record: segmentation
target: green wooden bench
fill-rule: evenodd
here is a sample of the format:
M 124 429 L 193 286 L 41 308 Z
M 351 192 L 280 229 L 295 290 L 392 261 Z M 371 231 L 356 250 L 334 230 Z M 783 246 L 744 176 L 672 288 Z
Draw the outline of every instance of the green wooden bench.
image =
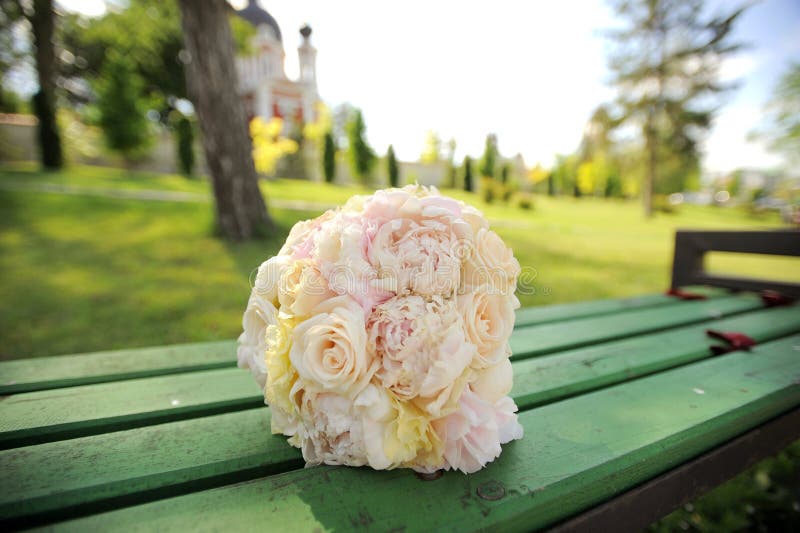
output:
M 250 374 L 235 367 L 235 343 L 231 341 L 39 358 L 0 363 L 0 523 L 6 528 L 43 527 L 61 530 L 223 530 L 258 529 L 286 531 L 348 530 L 409 531 L 494 529 L 508 531 L 554 527 L 562 531 L 590 529 L 636 530 L 800 436 L 800 307 L 748 292 L 733 293 L 721 288 L 691 287 L 680 292 L 519 310 L 512 341 L 515 382 L 512 394 L 520 408 L 525 437 L 506 446 L 500 458 L 478 473 L 467 476 L 453 471 L 427 481 L 407 470 L 377 472 L 365 468 L 323 467 L 304 469 L 300 452 L 269 432 L 269 413 Z M 752 348 L 714 355 L 707 330 L 744 333 L 757 343 Z

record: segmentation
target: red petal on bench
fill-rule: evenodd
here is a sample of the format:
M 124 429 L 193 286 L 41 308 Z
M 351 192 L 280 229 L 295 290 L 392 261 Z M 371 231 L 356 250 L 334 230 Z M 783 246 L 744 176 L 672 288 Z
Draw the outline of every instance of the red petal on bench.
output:
M 669 296 L 673 296 L 682 300 L 703 300 L 707 299 L 707 296 L 702 294 L 685 291 L 679 288 L 670 288 L 665 294 Z
M 779 306 L 788 305 L 792 304 L 795 300 L 794 298 L 784 295 L 777 291 L 771 290 L 765 290 L 760 293 L 761 299 L 767 307 L 774 307 Z
M 725 346 L 713 345 L 710 348 L 714 355 L 719 355 L 739 350 L 749 351 L 750 347 L 754 346 L 758 343 L 752 338 L 747 335 L 740 332 L 724 332 L 716 330 L 708 329 L 705 334 L 712 338 L 720 340 L 726 344 Z

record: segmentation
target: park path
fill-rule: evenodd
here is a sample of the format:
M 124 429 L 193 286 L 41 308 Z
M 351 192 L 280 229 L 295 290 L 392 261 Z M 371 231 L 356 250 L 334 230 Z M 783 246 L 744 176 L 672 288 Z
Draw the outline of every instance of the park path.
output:
M 180 191 L 172 191 L 153 189 L 138 189 L 88 186 L 64 184 L 48 182 L 26 182 L 11 180 L 1 180 L 0 185 L 0 190 L 13 191 L 49 193 L 71 195 L 152 201 L 198 203 L 211 203 L 211 194 Z M 322 202 L 269 198 L 268 202 L 269 206 L 279 209 L 302 211 L 323 211 L 334 208 L 337 204 Z M 489 218 L 490 222 L 495 226 L 518 228 L 526 228 L 533 227 L 532 223 L 516 220 Z
M 92 196 L 109 198 L 172 202 L 203 203 L 211 203 L 211 196 L 206 193 L 198 193 L 182 191 L 170 191 L 154 189 L 136 189 L 71 185 L 48 182 L 22 182 L 10 180 L 2 180 L 0 184 L 0 190 L 49 193 L 84 196 Z M 293 200 L 270 198 L 269 205 L 279 209 L 309 211 L 322 211 L 336 207 L 336 204 L 298 200 Z

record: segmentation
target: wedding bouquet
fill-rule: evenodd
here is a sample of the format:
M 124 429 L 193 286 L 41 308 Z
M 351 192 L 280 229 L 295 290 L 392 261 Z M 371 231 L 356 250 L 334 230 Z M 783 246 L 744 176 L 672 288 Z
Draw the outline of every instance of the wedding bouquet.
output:
M 271 432 L 286 435 L 291 444 L 301 449 L 307 464 L 368 465 L 378 470 L 405 467 L 428 473 L 447 468 L 473 473 L 499 456 L 502 444 L 523 437 L 514 402 L 508 395 L 512 385 L 509 341 L 519 303 L 514 293 L 521 266 L 478 210 L 440 194 L 433 188 L 409 186 L 351 198 L 344 206 L 294 226 L 279 253 L 260 266 L 243 319 L 244 331 L 239 338 L 238 366 L 250 369 L 262 388 L 271 410 Z

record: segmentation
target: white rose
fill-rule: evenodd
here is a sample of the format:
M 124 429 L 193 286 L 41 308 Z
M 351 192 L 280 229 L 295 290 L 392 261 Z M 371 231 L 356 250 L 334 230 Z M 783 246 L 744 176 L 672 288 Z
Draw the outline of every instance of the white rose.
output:
M 364 388 L 376 370 L 378 363 L 367 350 L 364 313 L 358 303 L 348 296 L 341 296 L 324 301 L 313 310 L 313 317 L 297 325 L 292 334 L 293 340 L 289 355 L 292 364 L 308 387 L 321 391 L 333 392 L 352 398 Z
M 475 292 L 457 295 L 456 300 L 457 307 L 463 320 L 467 340 L 477 347 L 477 356 L 472 365 L 476 368 L 483 368 L 494 365 L 510 354 L 508 342 L 514 327 L 515 315 L 515 310 L 519 305 L 519 301 L 512 295 L 511 297 L 501 294 L 493 294 L 481 287 Z
M 266 381 L 267 372 L 266 367 L 266 353 L 267 345 L 266 334 L 268 326 L 278 324 L 278 313 L 273 304 L 252 291 L 246 310 L 243 316 L 243 333 L 238 337 L 237 359 L 239 368 L 249 368 L 263 391 Z

